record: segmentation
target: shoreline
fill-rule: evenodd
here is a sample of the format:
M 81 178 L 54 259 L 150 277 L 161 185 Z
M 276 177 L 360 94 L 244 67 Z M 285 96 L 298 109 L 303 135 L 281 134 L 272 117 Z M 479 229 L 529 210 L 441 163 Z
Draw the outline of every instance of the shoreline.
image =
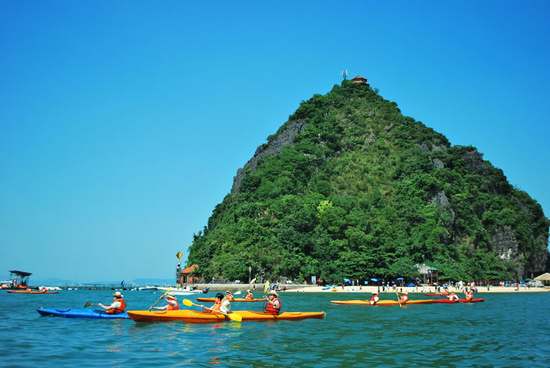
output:
M 331 289 L 327 289 L 323 290 L 324 287 L 314 286 L 309 287 L 303 287 L 285 291 L 283 292 L 326 293 L 372 293 L 379 290 L 377 286 L 361 286 L 363 287 L 353 286 L 338 287 Z M 531 288 L 521 287 L 517 289 L 514 287 L 510 287 L 492 286 L 488 288 L 486 286 L 477 287 L 477 294 L 486 293 L 541 293 L 550 292 L 550 288 Z M 422 287 L 402 287 L 392 288 L 384 291 L 380 288 L 380 294 L 393 293 L 397 291 L 407 291 L 412 294 L 437 293 L 435 287 L 431 286 L 426 286 Z M 461 291 L 453 287 L 447 289 L 449 292 L 462 293 Z
M 286 293 L 372 293 L 378 290 L 378 286 L 346 286 L 343 288 L 340 286 L 330 289 L 323 289 L 327 287 L 299 284 L 289 284 L 285 285 L 279 285 L 280 288 L 286 288 L 286 290 L 279 289 L 279 292 Z M 211 291 L 240 290 L 244 291 L 250 288 L 254 293 L 263 292 L 264 284 L 258 284 L 251 285 L 247 284 L 239 284 L 230 283 L 226 284 L 195 284 L 189 285 L 201 289 L 207 288 Z M 485 286 L 479 286 L 477 293 L 541 293 L 550 292 L 550 288 L 546 287 L 521 287 L 517 289 L 514 287 L 490 286 L 489 289 Z M 437 293 L 435 286 L 420 286 L 418 287 L 399 287 L 383 291 L 380 286 L 380 293 L 394 293 L 401 290 L 416 294 L 429 293 Z M 462 293 L 457 288 L 449 287 L 447 291 L 458 293 Z

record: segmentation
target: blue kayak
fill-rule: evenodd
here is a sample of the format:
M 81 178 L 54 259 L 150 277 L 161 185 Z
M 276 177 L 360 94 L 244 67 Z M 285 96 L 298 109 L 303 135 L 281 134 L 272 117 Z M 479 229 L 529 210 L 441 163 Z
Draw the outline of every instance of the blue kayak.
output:
M 101 310 L 87 309 L 75 309 L 69 308 L 65 309 L 49 308 L 45 308 L 41 307 L 36 311 L 42 316 L 53 316 L 69 318 L 81 318 L 104 319 L 127 319 L 129 318 L 127 313 L 113 314 L 108 314 Z

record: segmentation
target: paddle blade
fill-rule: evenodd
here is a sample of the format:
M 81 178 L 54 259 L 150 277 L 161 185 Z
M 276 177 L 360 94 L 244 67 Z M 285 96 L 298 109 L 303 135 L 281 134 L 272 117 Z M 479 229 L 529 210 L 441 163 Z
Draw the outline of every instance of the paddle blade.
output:
M 189 307 L 193 306 L 194 303 L 190 300 L 188 299 L 183 299 L 183 303 L 184 305 Z
M 237 322 L 241 322 L 242 320 L 242 316 L 238 314 L 232 313 L 227 314 L 227 315 L 231 321 Z
M 89 301 L 85 302 L 85 303 L 83 307 L 86 308 L 87 308 L 93 305 L 93 303 Z

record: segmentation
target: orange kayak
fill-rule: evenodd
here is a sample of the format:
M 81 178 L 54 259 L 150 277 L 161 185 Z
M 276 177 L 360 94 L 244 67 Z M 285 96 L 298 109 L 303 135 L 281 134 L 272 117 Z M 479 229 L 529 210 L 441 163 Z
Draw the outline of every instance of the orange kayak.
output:
M 39 290 L 25 289 L 21 289 L 23 290 L 7 290 L 8 293 L 15 294 L 58 294 L 58 292 L 57 291 Z
M 446 304 L 469 303 L 474 303 L 483 302 L 486 300 L 482 298 L 475 298 L 471 300 L 461 299 L 457 301 L 451 301 L 447 299 L 439 299 L 417 300 L 410 300 L 405 304 L 400 304 L 402 305 L 431 304 Z M 401 305 L 395 300 L 380 300 L 377 304 L 371 305 L 369 300 L 335 300 L 330 303 L 337 304 L 354 305 L 377 306 L 397 306 Z
M 230 302 L 264 302 L 267 300 L 263 299 L 251 299 L 239 298 L 235 298 Z M 196 299 L 198 300 L 196 301 L 205 302 L 215 302 L 216 298 L 200 297 Z
M 224 315 L 216 313 L 210 313 L 192 310 L 164 311 L 155 311 L 133 310 L 127 312 L 129 317 L 136 322 L 180 321 L 191 323 L 203 323 L 222 322 L 228 320 Z M 321 319 L 325 317 L 325 312 L 284 312 L 278 315 L 274 315 L 261 312 L 249 311 L 234 311 L 233 313 L 240 315 L 243 321 L 267 321 L 290 320 L 299 320 L 313 318 Z

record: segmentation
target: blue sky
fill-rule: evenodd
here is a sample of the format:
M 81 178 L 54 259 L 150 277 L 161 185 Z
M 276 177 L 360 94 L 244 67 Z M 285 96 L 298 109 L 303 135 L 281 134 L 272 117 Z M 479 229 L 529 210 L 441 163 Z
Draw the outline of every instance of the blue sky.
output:
M 470 1 L 451 3 L 421 1 L 275 2 L 94 1 L 17 1 L 0 3 L 0 280 L 12 267 L 32 271 L 37 278 L 58 278 L 85 281 L 174 276 L 175 253 L 189 245 L 193 234 L 203 228 L 214 206 L 229 192 L 235 172 L 302 102 L 315 93 L 325 93 L 340 80 L 341 69 L 366 76 L 385 98 L 396 101 L 404 114 L 412 116 L 446 135 L 453 144 L 474 145 L 496 166 L 502 168 L 513 185 L 526 191 L 542 205 L 547 217 L 550 213 L 550 144 L 550 103 L 550 3 L 543 1 Z

